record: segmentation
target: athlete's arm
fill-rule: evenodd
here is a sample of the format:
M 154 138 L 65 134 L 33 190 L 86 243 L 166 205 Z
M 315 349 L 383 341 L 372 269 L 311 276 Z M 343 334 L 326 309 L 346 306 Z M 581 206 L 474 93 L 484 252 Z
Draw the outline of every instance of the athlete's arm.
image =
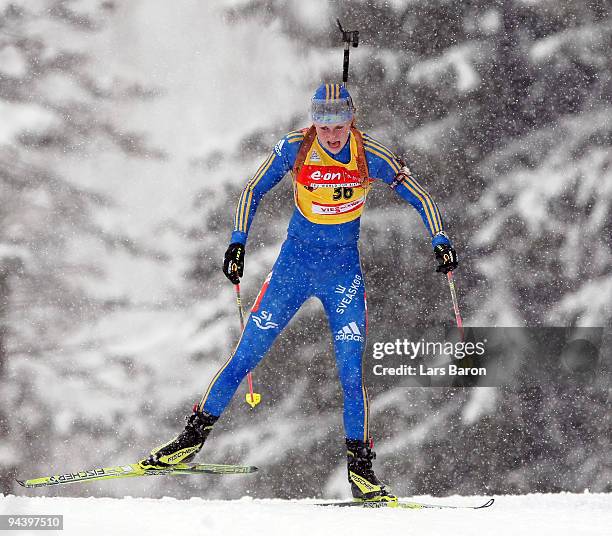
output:
M 302 131 L 295 131 L 290 133 L 277 143 L 273 150 L 260 167 L 242 191 L 235 214 L 231 243 L 246 244 L 248 233 L 256 212 L 259 203 L 265 194 L 270 190 L 292 169 L 299 147 L 304 137 Z
M 398 175 L 402 166 L 398 158 L 386 147 L 368 135 L 364 134 L 364 147 L 368 164 L 370 176 L 392 186 L 399 195 L 413 206 L 419 213 L 432 239 L 432 246 L 434 247 L 440 244 L 445 244 L 451 246 L 451 242 L 444 230 L 444 224 L 439 209 L 431 196 L 412 176 Z

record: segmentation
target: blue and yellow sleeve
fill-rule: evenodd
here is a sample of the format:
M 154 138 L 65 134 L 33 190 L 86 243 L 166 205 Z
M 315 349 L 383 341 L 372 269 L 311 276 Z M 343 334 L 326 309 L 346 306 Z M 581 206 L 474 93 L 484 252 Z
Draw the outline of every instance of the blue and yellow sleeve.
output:
M 394 188 L 398 194 L 418 211 L 432 239 L 432 247 L 440 244 L 452 245 L 450 240 L 444 231 L 444 224 L 439 209 L 430 194 L 412 177 L 402 176 L 400 181 Z M 372 178 L 381 180 L 387 184 L 392 186 L 402 166 L 397 157 L 385 146 L 368 135 L 363 134 L 364 147 L 370 175 Z
M 233 231 L 231 237 L 231 243 L 237 243 L 246 244 L 249 230 L 260 202 L 264 195 L 274 187 L 293 167 L 300 145 L 304 138 L 304 133 L 300 131 L 293 131 L 288 134 L 277 143 L 273 150 L 247 184 L 241 193 L 235 214 Z

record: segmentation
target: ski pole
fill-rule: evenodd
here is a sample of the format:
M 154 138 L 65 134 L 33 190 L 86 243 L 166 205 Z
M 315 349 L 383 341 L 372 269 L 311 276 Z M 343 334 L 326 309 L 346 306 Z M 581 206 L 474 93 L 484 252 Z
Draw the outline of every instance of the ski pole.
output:
M 249 393 L 246 394 L 246 401 L 253 409 L 261 400 L 261 395 L 258 393 L 254 393 L 253 386 L 252 373 L 249 371 L 247 375 L 248 386 L 249 388 Z M 244 324 L 244 313 L 241 300 L 240 287 L 239 283 L 235 284 L 236 300 L 238 308 L 240 320 L 241 329 L 241 333 L 244 332 L 245 325 Z
M 464 333 L 462 319 L 460 314 L 457 296 L 455 283 L 453 278 L 452 271 L 447 272 L 447 277 L 451 294 L 453 305 L 457 326 L 460 332 L 462 342 L 464 339 Z
M 338 26 L 341 32 L 344 45 L 343 75 L 343 83 L 345 87 L 348 81 L 349 63 L 350 46 L 358 47 L 359 41 L 359 31 L 345 31 L 342 26 L 338 17 L 337 22 Z

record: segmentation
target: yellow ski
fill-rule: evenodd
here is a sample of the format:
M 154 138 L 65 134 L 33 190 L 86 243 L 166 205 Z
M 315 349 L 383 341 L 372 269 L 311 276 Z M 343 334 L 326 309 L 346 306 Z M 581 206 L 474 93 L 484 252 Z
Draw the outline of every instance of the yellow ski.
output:
M 143 476 L 206 474 L 245 474 L 257 471 L 257 467 L 251 466 L 212 464 L 197 464 L 183 463 L 161 468 L 149 469 L 143 469 L 138 463 L 125 465 L 92 469 L 70 473 L 60 474 L 25 480 L 16 480 L 20 485 L 27 488 L 33 488 L 81 482 Z
M 479 509 L 491 507 L 494 503 L 494 499 L 492 498 L 483 504 L 478 506 L 460 505 L 434 504 L 397 500 L 399 501 L 362 501 L 358 500 L 338 502 L 314 503 L 315 505 L 320 506 L 350 507 L 373 508 L 393 508 L 418 510 L 423 509 Z

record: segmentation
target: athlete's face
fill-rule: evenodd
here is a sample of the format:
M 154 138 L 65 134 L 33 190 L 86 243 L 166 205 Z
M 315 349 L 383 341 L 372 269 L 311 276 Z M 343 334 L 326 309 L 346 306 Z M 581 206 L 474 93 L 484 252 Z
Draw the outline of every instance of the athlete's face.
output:
M 349 137 L 351 124 L 351 120 L 347 122 L 335 124 L 314 124 L 318 139 L 322 146 L 333 154 L 339 153 L 346 143 Z

